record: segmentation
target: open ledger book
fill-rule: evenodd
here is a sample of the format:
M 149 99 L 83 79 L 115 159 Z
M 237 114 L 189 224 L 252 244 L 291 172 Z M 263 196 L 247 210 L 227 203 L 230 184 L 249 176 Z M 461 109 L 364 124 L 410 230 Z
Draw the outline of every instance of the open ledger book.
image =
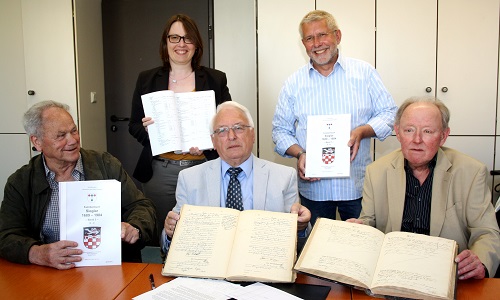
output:
M 153 155 L 174 151 L 189 152 L 190 147 L 197 147 L 201 150 L 214 148 L 210 136 L 209 124 L 216 111 L 215 94 L 213 90 L 195 92 L 175 93 L 170 90 L 163 90 L 142 95 L 141 98 L 143 105 L 145 116 L 152 117 L 154 123 L 147 127 Z
M 369 226 L 322 218 L 318 218 L 295 266 L 295 270 L 357 287 L 365 290 L 369 294 L 424 299 L 454 299 L 456 276 L 456 264 L 454 260 L 459 246 L 455 241 L 443 238 L 404 232 L 393 232 L 385 234 L 377 229 Z
M 297 226 L 297 214 L 252 210 L 239 211 L 235 209 L 203 206 L 183 205 L 180 214 L 180 219 L 177 223 L 168 254 L 162 272 L 163 276 L 181 276 L 220 279 L 225 279 L 232 281 L 291 282 L 295 281 L 296 274 L 293 270 L 296 254 Z

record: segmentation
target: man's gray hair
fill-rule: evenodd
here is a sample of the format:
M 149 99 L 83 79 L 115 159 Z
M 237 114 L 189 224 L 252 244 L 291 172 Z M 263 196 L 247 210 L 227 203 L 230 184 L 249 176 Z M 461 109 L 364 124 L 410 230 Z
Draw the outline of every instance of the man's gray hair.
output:
M 214 130 L 215 120 L 220 111 L 227 108 L 235 108 L 243 112 L 247 119 L 248 123 L 249 126 L 254 127 L 254 124 L 253 119 L 248 109 L 244 106 L 234 101 L 227 101 L 222 103 L 217 106 L 216 114 L 213 117 L 210 124 L 210 132 L 211 134 Z
M 413 97 L 406 99 L 403 103 L 399 108 L 396 114 L 395 125 L 399 125 L 403 114 L 406 108 L 412 104 L 417 103 L 429 103 L 435 105 L 439 110 L 441 114 L 442 125 L 442 129 L 445 130 L 448 128 L 450 117 L 450 111 L 443 102 L 436 98 L 430 97 Z
M 45 101 L 37 102 L 28 109 L 23 116 L 23 125 L 26 132 L 29 136 L 35 136 L 39 138 L 43 137 L 43 125 L 42 127 L 43 120 L 42 115 L 45 110 L 54 107 L 63 109 L 69 112 L 69 106 L 65 104 L 50 100 Z
M 330 31 L 338 30 L 339 28 L 337 23 L 333 15 L 325 11 L 321 10 L 315 10 L 306 14 L 301 21 L 299 25 L 299 31 L 301 38 L 304 38 L 303 33 L 302 26 L 307 23 L 324 20 L 326 20 L 327 26 Z

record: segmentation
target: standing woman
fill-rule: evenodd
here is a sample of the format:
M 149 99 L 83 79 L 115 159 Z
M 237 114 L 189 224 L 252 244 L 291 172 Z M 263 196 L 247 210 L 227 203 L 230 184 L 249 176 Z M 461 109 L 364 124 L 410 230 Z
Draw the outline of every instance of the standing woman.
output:
M 178 174 L 181 170 L 218 157 L 216 150 L 208 150 L 200 151 L 196 145 L 192 145 L 189 152 L 168 152 L 153 157 L 147 127 L 155 121 L 145 115 L 140 95 L 162 90 L 171 90 L 175 92 L 186 92 L 214 90 L 216 105 L 231 100 L 225 73 L 200 65 L 203 53 L 203 43 L 197 26 L 191 18 L 182 14 L 178 14 L 171 17 L 168 21 L 163 32 L 160 45 L 160 56 L 163 62 L 163 66 L 141 72 L 138 77 L 133 97 L 129 130 L 130 134 L 140 142 L 144 147 L 137 163 L 133 176 L 142 183 L 143 193 L 154 202 L 156 206 L 158 237 L 154 244 L 159 243 L 159 238 L 167 213 L 176 205 L 175 192 Z

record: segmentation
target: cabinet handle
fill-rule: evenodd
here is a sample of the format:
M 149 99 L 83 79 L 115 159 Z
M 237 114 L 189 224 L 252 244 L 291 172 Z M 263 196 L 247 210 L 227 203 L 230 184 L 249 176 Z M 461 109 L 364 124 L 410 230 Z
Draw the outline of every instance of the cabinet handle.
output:
M 432 88 L 430 87 L 428 87 L 425 89 L 427 93 L 428 93 L 432 92 Z
M 449 90 L 448 89 L 447 87 L 442 87 L 441 91 L 445 93 Z
M 35 91 L 33 90 L 28 90 L 28 95 L 32 96 L 35 95 Z

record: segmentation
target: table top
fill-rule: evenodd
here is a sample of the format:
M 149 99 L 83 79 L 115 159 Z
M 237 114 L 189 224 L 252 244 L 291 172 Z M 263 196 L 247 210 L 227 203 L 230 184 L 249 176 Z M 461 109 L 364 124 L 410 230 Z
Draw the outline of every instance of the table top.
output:
M 154 276 L 156 287 L 175 278 L 172 277 L 166 277 L 161 275 L 162 264 L 150 264 L 145 268 L 143 269 L 136 279 L 129 284 L 116 299 L 130 299 L 148 291 L 152 288 L 149 281 L 149 274 L 153 274 Z M 327 299 L 335 299 L 346 300 L 351 299 L 351 290 L 349 287 L 331 282 L 308 276 L 303 274 L 298 274 L 296 282 L 297 283 L 331 286 L 330 294 L 329 292 Z
M 112 299 L 119 295 L 126 286 L 135 279 L 142 270 L 148 266 L 147 264 L 133 263 L 124 263 L 120 266 L 86 267 L 75 268 L 68 270 L 59 270 L 52 268 L 35 265 L 25 265 L 12 263 L 0 258 L 0 294 L 2 299 Z
M 0 294 L 2 299 L 130 299 L 150 290 L 149 274 L 153 274 L 157 286 L 174 279 L 170 277 L 161 276 L 162 264 L 132 263 L 124 263 L 119 266 L 84 267 L 67 270 L 60 270 L 34 265 L 24 265 L 12 263 L 0 258 Z M 490 279 L 458 281 L 457 289 L 457 299 L 499 299 L 500 291 L 500 279 Z M 331 289 L 327 299 L 377 299 L 367 295 L 362 291 L 328 281 L 298 273 L 296 283 L 300 283 L 329 286 Z
M 485 278 L 487 279 L 479 280 L 470 279 L 468 280 L 458 281 L 456 298 L 457 300 L 468 299 L 495 300 L 500 299 L 500 279 L 496 278 Z M 367 295 L 364 291 L 352 289 L 352 300 L 365 299 L 365 300 L 372 299 L 378 299 Z

